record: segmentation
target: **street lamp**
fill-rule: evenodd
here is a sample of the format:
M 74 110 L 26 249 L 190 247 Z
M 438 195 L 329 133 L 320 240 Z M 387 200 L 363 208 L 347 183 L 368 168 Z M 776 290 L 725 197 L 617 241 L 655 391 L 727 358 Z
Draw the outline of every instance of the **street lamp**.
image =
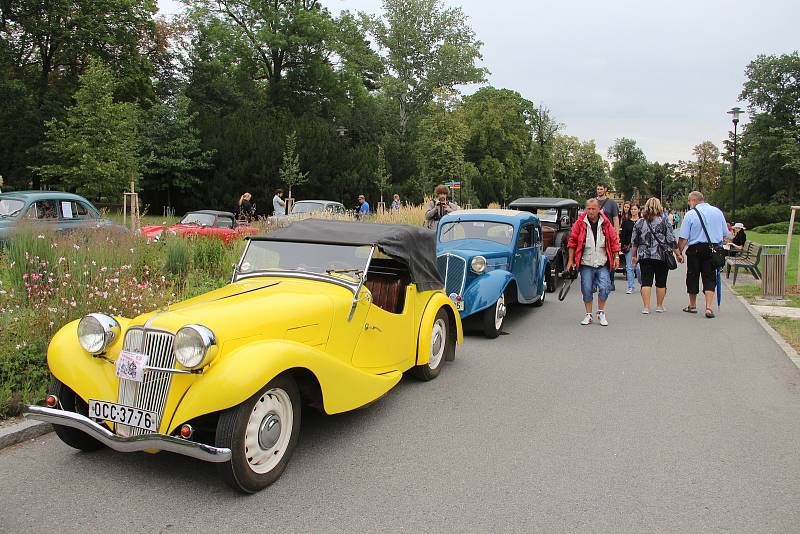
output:
M 739 116 L 743 113 L 742 109 L 738 107 L 734 107 L 726 113 L 732 115 L 732 120 L 734 127 L 733 155 L 732 170 L 732 218 L 735 223 L 736 217 L 736 183 L 737 161 L 737 129 L 739 120 Z

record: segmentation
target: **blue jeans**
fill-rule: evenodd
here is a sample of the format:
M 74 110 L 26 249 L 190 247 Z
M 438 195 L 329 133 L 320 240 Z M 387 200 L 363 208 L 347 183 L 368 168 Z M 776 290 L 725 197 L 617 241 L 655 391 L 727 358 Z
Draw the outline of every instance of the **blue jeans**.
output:
M 579 270 L 581 281 L 581 289 L 584 303 L 592 302 L 594 289 L 598 290 L 598 296 L 600 300 L 605 301 L 613 289 L 611 275 L 607 264 L 596 268 L 588 266 L 581 265 Z
M 632 261 L 632 247 L 625 255 L 626 265 L 626 269 L 627 285 L 629 289 L 634 289 L 634 280 L 638 280 L 641 285 L 641 276 L 640 269 L 638 263 L 635 269 L 635 273 L 631 265 Z

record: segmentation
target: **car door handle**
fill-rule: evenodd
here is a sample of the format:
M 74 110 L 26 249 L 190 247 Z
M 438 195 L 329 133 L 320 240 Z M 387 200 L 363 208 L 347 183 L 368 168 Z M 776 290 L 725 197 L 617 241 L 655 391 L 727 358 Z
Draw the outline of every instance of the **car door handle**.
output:
M 379 327 L 372 325 L 368 324 L 370 323 L 365 323 L 364 328 L 366 330 L 374 330 L 379 332 L 383 332 L 382 331 Z

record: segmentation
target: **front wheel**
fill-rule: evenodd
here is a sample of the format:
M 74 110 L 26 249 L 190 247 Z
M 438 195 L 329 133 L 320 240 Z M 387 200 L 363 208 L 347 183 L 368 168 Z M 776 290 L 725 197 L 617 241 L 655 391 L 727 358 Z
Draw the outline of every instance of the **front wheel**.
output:
M 298 441 L 301 418 L 301 397 L 295 381 L 289 376 L 280 376 L 273 379 L 257 393 L 239 405 L 227 410 L 220 415 L 216 433 L 216 447 L 231 448 L 232 456 L 230 461 L 218 465 L 221 476 L 231 487 L 245 493 L 254 493 L 272 484 L 281 476 L 287 465 Z
M 507 311 L 504 294 L 503 293 L 493 307 L 491 306 L 482 312 L 483 331 L 485 336 L 490 339 L 497 338 L 501 333 Z
M 105 447 L 101 443 L 82 431 L 77 429 L 55 424 L 53 426 L 54 431 L 61 441 L 73 448 L 86 452 L 94 451 Z M 56 379 L 52 380 L 48 393 L 57 397 L 59 401 L 61 409 L 83 415 L 88 417 L 88 407 L 87 403 L 68 387 Z
M 450 337 L 450 321 L 447 311 L 443 308 L 437 312 L 432 328 L 430 355 L 429 362 L 425 364 L 418 365 L 412 368 L 412 372 L 416 378 L 424 381 L 428 381 L 437 377 L 445 360 L 452 360 L 454 355 L 455 347 L 455 340 Z

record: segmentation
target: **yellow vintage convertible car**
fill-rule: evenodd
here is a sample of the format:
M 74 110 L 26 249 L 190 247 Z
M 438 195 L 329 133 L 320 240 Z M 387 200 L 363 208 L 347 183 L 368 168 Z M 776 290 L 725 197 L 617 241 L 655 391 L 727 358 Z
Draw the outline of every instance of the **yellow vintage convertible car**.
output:
M 242 492 L 255 492 L 276 481 L 287 465 L 298 439 L 302 404 L 334 414 L 362 407 L 380 398 L 398 383 L 406 370 L 424 381 L 437 377 L 445 361 L 454 360 L 456 344 L 464 339 L 458 312 L 443 291 L 435 263 L 435 238 L 433 232 L 411 226 L 306 220 L 264 236 L 250 239 L 229 285 L 184 302 L 132 319 L 94 313 L 65 326 L 54 337 L 48 349 L 48 364 L 54 379 L 44 406 L 26 406 L 26 416 L 52 423 L 58 436 L 68 445 L 86 451 L 106 446 L 121 452 L 164 450 L 218 463 L 223 479 Z

